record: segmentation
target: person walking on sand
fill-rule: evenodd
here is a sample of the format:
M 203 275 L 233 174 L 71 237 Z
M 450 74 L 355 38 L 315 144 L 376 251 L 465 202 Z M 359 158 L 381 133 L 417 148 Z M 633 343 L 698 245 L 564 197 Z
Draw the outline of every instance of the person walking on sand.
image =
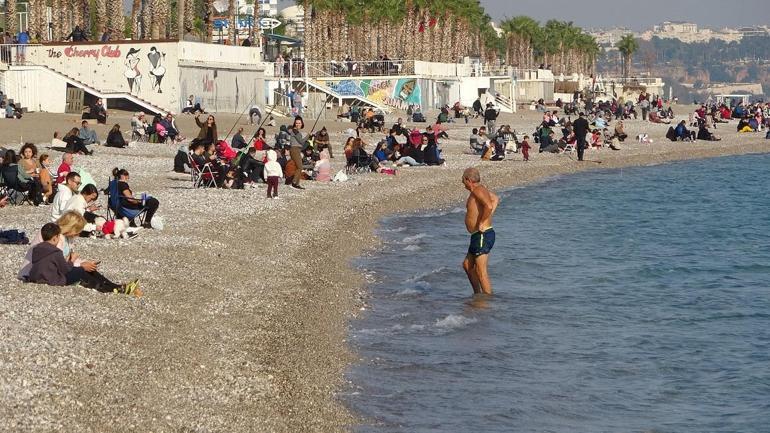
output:
M 480 174 L 476 168 L 469 168 L 464 171 L 462 178 L 463 185 L 470 193 L 466 205 L 466 212 L 465 223 L 467 231 L 471 234 L 470 244 L 463 266 L 475 294 L 492 294 L 492 288 L 487 269 L 489 254 L 494 246 L 495 234 L 492 224 L 492 217 L 499 203 L 499 198 L 480 183 Z
M 578 161 L 583 161 L 584 153 L 587 146 L 586 136 L 590 128 L 588 122 L 585 118 L 585 114 L 583 112 L 579 112 L 579 117 L 573 124 L 573 131 L 575 135 L 577 143 Z

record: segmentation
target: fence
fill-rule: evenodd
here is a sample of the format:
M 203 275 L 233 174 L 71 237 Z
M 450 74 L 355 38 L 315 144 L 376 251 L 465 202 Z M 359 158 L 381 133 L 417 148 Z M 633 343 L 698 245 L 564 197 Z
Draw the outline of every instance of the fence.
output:
M 415 75 L 440 78 L 453 77 L 492 77 L 509 76 L 511 68 L 501 65 L 482 63 L 445 63 L 408 60 L 354 60 L 319 62 L 306 62 L 302 59 L 291 59 L 266 64 L 266 75 L 275 77 L 291 79 L 312 78 L 336 78 L 394 76 Z M 522 75 L 532 71 L 518 70 L 513 70 L 518 74 Z
M 39 47 L 42 45 L 36 44 L 0 44 L 0 64 L 11 65 L 27 65 L 35 63 L 34 55 L 37 50 L 36 49 L 30 50 L 30 47 Z

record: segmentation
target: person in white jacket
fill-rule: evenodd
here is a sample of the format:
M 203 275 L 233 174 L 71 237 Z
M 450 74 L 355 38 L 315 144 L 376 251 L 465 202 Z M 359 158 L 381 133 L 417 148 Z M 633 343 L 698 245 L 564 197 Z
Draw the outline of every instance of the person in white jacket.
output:
M 91 232 L 96 229 L 95 222 L 98 215 L 93 213 L 98 209 L 98 206 L 94 204 L 88 204 L 95 202 L 98 198 L 98 189 L 92 184 L 88 184 L 83 187 L 82 191 L 78 194 L 74 194 L 66 204 L 66 211 L 74 211 L 83 216 L 87 223 L 83 231 L 86 232 Z
M 272 149 L 267 151 L 267 162 L 264 167 L 264 173 L 263 175 L 268 185 L 267 192 L 267 198 L 278 199 L 278 187 L 280 180 L 283 176 L 283 172 L 281 166 L 277 161 L 277 153 Z
M 81 183 L 81 178 L 79 174 L 73 171 L 68 173 L 64 183 L 58 185 L 58 189 L 51 206 L 51 222 L 55 222 L 66 212 L 69 201 L 78 190 Z

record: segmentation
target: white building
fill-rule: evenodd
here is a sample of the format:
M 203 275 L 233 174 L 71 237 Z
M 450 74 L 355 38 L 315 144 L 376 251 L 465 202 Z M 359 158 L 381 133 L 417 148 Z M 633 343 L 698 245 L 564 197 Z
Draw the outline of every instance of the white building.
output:
M 280 12 L 280 19 L 282 22 L 287 24 L 287 36 L 298 38 L 302 38 L 305 30 L 304 21 L 304 8 L 300 5 L 295 5 L 284 8 Z
M 255 0 L 259 7 L 259 12 L 261 16 L 265 16 L 276 17 L 278 14 L 278 0 Z

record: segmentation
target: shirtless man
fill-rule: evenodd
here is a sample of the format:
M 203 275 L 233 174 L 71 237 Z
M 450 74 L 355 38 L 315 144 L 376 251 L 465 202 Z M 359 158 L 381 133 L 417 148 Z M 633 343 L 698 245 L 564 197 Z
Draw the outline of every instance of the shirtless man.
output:
M 492 289 L 487 270 L 488 256 L 495 242 L 495 233 L 492 227 L 492 216 L 499 203 L 499 198 L 480 183 L 480 175 L 477 169 L 468 167 L 463 174 L 462 180 L 463 184 L 470 194 L 466 204 L 466 212 L 465 222 L 466 228 L 471 235 L 470 245 L 464 261 L 463 266 L 475 294 L 492 294 Z

